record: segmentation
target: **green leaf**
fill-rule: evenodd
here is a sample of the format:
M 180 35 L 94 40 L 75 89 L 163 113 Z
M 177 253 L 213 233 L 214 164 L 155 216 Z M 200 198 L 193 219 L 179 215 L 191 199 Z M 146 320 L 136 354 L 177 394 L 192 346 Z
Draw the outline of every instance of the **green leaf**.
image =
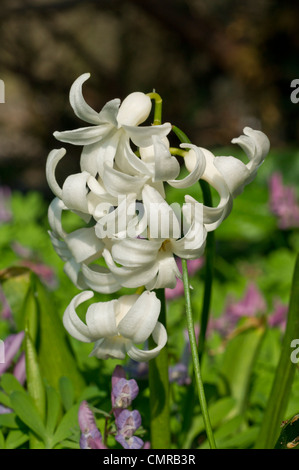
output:
M 79 403 L 70 408 L 67 412 L 63 417 L 61 421 L 58 426 L 54 436 L 51 442 L 53 447 L 59 443 L 71 437 L 74 428 L 78 427 L 78 417 Z
M 0 427 L 5 427 L 13 429 L 18 429 L 19 427 L 19 425 L 16 420 L 16 414 L 14 413 L 9 413 L 5 414 L 1 414 L 0 417 Z
M 30 270 L 26 268 L 16 267 L 1 270 L 0 275 L 0 280 L 3 291 L 11 308 L 13 317 L 16 325 L 17 330 L 20 331 L 25 329 L 25 319 L 23 315 L 23 308 L 24 300 L 27 294 L 29 288 L 30 282 Z
M 68 377 L 61 377 L 59 380 L 59 387 L 62 401 L 64 409 L 67 411 L 71 408 L 74 403 L 74 389 L 72 383 Z
M 0 429 L 0 449 L 4 449 L 6 448 L 5 444 L 5 440 L 2 432 Z
M 243 449 L 252 448 L 256 440 L 259 430 L 258 426 L 253 426 L 243 431 L 237 433 L 234 436 L 227 439 L 222 442 L 221 448 L 226 449 Z
M 229 438 L 239 433 L 241 428 L 241 426 L 244 422 L 244 417 L 240 415 L 224 421 L 214 433 L 215 439 L 217 443 L 217 448 L 220 449 L 225 447 L 225 441 Z M 206 440 L 200 447 L 200 449 L 204 449 L 209 448 L 208 442 Z
M 247 328 L 243 330 L 229 341 L 226 347 L 221 368 L 221 374 L 229 386 L 232 395 L 236 400 L 235 414 L 239 414 L 243 413 L 247 403 L 251 376 L 257 355 L 259 351 L 265 330 L 262 324 L 258 327 L 250 327 L 250 319 L 248 319 L 248 329 L 244 323 L 243 327 Z
M 15 449 L 21 446 L 26 442 L 27 442 L 29 438 L 28 435 L 19 430 L 11 430 L 8 434 L 7 438 L 6 439 L 6 449 Z
M 58 420 L 61 411 L 61 407 L 60 398 L 58 392 L 52 387 L 47 385 L 46 389 L 47 401 L 47 420 L 46 425 L 47 433 L 50 434 L 54 434 L 54 433 Z
M 31 397 L 23 391 L 16 391 L 11 394 L 11 398 L 12 406 L 15 412 L 20 419 L 39 437 L 46 443 L 47 439 L 46 429 L 36 408 Z
M 208 408 L 211 421 L 212 428 L 216 428 L 228 415 L 235 406 L 236 402 L 234 398 L 230 397 L 225 397 L 212 404 Z M 197 415 L 194 419 L 191 427 L 187 435 L 184 443 L 182 449 L 188 449 L 191 447 L 192 443 L 197 436 L 205 430 L 204 420 L 202 415 Z
M 255 447 L 262 449 L 270 449 L 274 447 L 278 437 L 280 429 L 280 425 L 284 418 L 284 415 L 289 399 L 295 372 L 297 364 L 293 363 L 290 356 L 292 351 L 290 346 L 293 339 L 299 337 L 299 254 L 296 260 L 293 277 L 287 321 L 285 333 L 283 339 L 280 359 L 275 374 L 270 395 L 267 404 L 259 434 Z
M 28 330 L 26 330 L 25 335 L 25 344 L 26 366 L 26 376 L 27 386 L 28 392 L 34 403 L 43 422 L 45 418 L 46 399 L 45 396 L 45 389 L 43 381 L 41 376 L 37 357 L 35 349 L 32 341 L 29 334 Z
M 1 377 L 0 384 L 2 389 L 9 395 L 14 391 L 19 391 L 23 392 L 25 390 L 24 389 L 20 383 L 13 374 L 9 373 L 4 373 Z
M 9 408 L 11 407 L 11 404 L 9 396 L 4 393 L 0 390 L 0 403 L 5 406 Z
M 70 379 L 74 387 L 76 397 L 79 395 L 85 386 L 84 379 L 79 371 L 73 354 L 70 348 L 62 322 L 55 307 L 55 298 L 53 301 L 53 294 L 50 294 L 37 278 L 36 280 L 36 291 L 35 293 L 39 310 L 39 317 L 40 321 L 39 328 L 39 339 L 38 358 L 42 375 L 52 387 L 59 391 L 59 379 L 64 376 Z

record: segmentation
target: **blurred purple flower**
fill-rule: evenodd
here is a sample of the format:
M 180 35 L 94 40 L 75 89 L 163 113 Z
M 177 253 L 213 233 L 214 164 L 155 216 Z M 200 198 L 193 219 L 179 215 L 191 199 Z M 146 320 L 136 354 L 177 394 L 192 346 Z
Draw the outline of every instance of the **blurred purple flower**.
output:
M 0 415 L 2 414 L 6 414 L 14 412 L 13 411 L 13 410 L 0 404 Z
M 53 269 L 46 265 L 42 263 L 35 262 L 28 260 L 23 260 L 22 263 L 23 266 L 27 267 L 33 271 L 48 287 L 53 288 L 57 285 L 57 281 Z
M 240 301 L 236 302 L 229 302 L 226 310 L 226 314 L 234 320 L 235 319 L 237 320 L 242 317 L 247 316 L 254 316 L 260 313 L 265 313 L 267 307 L 264 299 L 261 293 L 257 287 L 254 283 L 250 283 L 246 291 L 244 297 Z
M 148 377 L 148 363 L 146 362 L 138 362 L 131 359 L 130 359 L 126 365 L 124 366 L 125 370 L 129 375 L 130 377 L 134 377 L 139 380 L 147 379 Z
M 208 325 L 207 334 L 210 334 L 212 330 L 216 330 L 223 336 L 225 336 L 231 332 L 235 327 L 239 319 L 243 317 L 253 317 L 259 314 L 265 313 L 267 309 L 266 303 L 260 291 L 254 283 L 250 283 L 243 298 L 236 302 L 229 298 L 224 314 L 218 318 L 211 318 Z
M 78 418 L 79 426 L 81 431 L 80 444 L 80 449 L 107 449 L 102 440 L 102 436 L 100 432 L 97 427 L 94 416 L 88 405 L 87 401 L 82 401 L 79 408 L 78 414 Z
M 21 384 L 22 386 L 25 382 L 26 378 L 26 365 L 25 352 L 22 352 L 17 361 L 15 365 L 13 370 L 13 374 Z
M 179 384 L 177 385 L 188 385 L 191 383 L 191 379 L 188 374 L 188 369 L 187 365 L 181 362 L 169 367 L 169 379 L 170 383 L 175 382 Z
M 44 264 L 39 261 L 34 260 L 36 256 L 35 252 L 29 248 L 24 246 L 17 242 L 12 242 L 11 246 L 14 252 L 22 259 L 21 264 L 26 267 L 32 270 L 48 287 L 53 288 L 57 287 L 57 280 L 54 272 L 52 268 Z
M 2 305 L 1 315 L 2 319 L 7 320 L 8 320 L 11 322 L 13 322 L 12 312 L 7 300 L 7 299 L 0 285 L 0 301 Z
M 274 302 L 274 311 L 268 318 L 268 325 L 271 327 L 278 327 L 283 331 L 285 330 L 287 318 L 288 308 L 288 306 L 283 304 L 278 300 L 276 299 Z
M 180 278 L 179 280 L 178 278 L 176 286 L 172 289 L 168 288 L 165 289 L 165 296 L 167 300 L 170 300 L 184 295 L 184 289 L 183 282 Z M 194 275 L 199 269 L 201 269 L 204 263 L 204 259 L 202 258 L 198 258 L 200 259 L 191 260 L 187 260 L 188 271 L 189 275 L 190 276 Z M 177 259 L 178 269 L 179 267 L 180 272 L 183 272 L 182 271 L 181 258 Z
M 0 186 L 0 224 L 3 223 L 9 222 L 12 218 L 12 214 L 10 206 L 11 200 L 11 192 L 10 188 L 6 186 L 2 186 L 1 188 Z
M 270 199 L 269 204 L 271 212 L 278 217 L 278 222 L 279 228 L 284 229 L 299 227 L 299 207 L 294 188 L 283 185 L 282 179 L 282 175 L 276 171 L 271 177 L 269 183 L 270 195 Z
M 133 435 L 136 431 L 141 425 L 141 417 L 140 412 L 136 410 L 130 411 L 124 408 L 118 416 L 115 422 L 118 432 L 115 438 L 124 448 L 129 449 L 139 449 L 143 447 L 144 443 L 142 439 Z
M 10 335 L 5 339 L 3 344 L 4 354 L 4 362 L 0 362 L 0 375 L 1 375 L 7 371 L 12 364 L 13 362 L 14 357 L 16 356 L 19 351 L 23 341 L 24 337 L 24 331 L 18 332 L 20 333 Z

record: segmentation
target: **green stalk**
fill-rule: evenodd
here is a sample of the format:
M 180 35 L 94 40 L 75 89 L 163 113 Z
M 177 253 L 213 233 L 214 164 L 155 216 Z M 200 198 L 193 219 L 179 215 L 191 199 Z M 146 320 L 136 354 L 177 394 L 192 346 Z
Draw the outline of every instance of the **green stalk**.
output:
M 168 349 L 166 344 L 157 357 L 149 361 L 149 385 L 150 391 L 151 441 L 151 447 L 154 449 L 169 449 L 171 441 L 170 436 L 170 423 L 169 400 L 169 388 L 168 365 Z M 159 321 L 166 327 L 166 310 L 165 293 L 164 289 L 158 289 L 156 293 L 161 302 L 161 311 Z M 151 337 L 149 343 L 150 349 L 156 346 Z
M 205 275 L 204 294 L 201 314 L 200 325 L 200 330 L 198 344 L 199 360 L 201 361 L 204 350 L 205 344 L 206 332 L 209 318 L 211 301 L 212 293 L 212 289 L 214 269 L 215 240 L 214 232 L 213 230 L 207 234 L 206 246 L 205 267 Z M 203 201 L 205 205 L 211 207 L 213 206 L 212 199 L 211 191 L 209 186 L 207 182 L 203 180 L 200 180 L 200 185 L 202 190 L 203 196 Z
M 162 121 L 162 100 L 161 96 L 157 93 L 155 92 L 151 92 L 153 93 L 149 93 L 146 95 L 150 97 L 149 98 L 155 101 L 154 118 L 153 125 L 160 125 Z
M 191 303 L 189 281 L 188 274 L 187 261 L 184 259 L 182 259 L 182 264 L 183 280 L 185 296 L 186 306 L 187 325 L 190 345 L 193 362 L 194 372 L 197 388 L 199 401 L 207 435 L 207 436 L 211 449 L 216 449 L 216 445 L 212 429 L 207 406 L 201 374 L 200 363 L 197 348 L 193 319 Z
M 151 447 L 154 449 L 169 449 L 171 441 L 170 434 L 170 418 L 169 395 L 168 357 L 168 349 L 166 344 L 157 357 L 149 361 L 149 378 L 150 400 L 150 410 L 151 422 L 150 426 L 151 432 Z M 147 95 L 155 101 L 154 118 L 153 125 L 160 125 L 162 121 L 162 99 L 160 95 L 153 91 Z M 161 303 L 161 310 L 159 320 L 166 329 L 166 312 L 165 289 L 159 289 L 156 291 L 157 297 Z M 151 337 L 149 340 L 149 347 L 153 349 L 156 345 Z
M 264 415 L 259 435 L 255 447 L 259 449 L 273 449 L 279 435 L 281 423 L 285 417 L 284 415 L 287 407 L 295 372 L 297 365 L 291 361 L 290 356 L 292 352 L 291 343 L 293 339 L 299 338 L 299 255 L 297 255 L 293 276 L 288 315 L 286 328 L 282 344 L 282 348 L 279 362 L 276 371 L 270 395 Z
M 214 268 L 215 237 L 213 231 L 208 233 L 207 238 L 206 245 L 205 268 L 205 273 L 204 292 L 202 308 L 200 320 L 200 329 L 198 345 L 199 359 L 201 361 L 204 350 L 206 333 L 210 310 L 211 299 Z M 200 180 L 199 182 L 202 192 L 204 205 L 211 207 L 213 206 L 212 196 L 209 184 L 205 180 Z M 172 129 L 182 143 L 192 143 L 188 137 L 182 130 L 175 126 L 172 126 Z

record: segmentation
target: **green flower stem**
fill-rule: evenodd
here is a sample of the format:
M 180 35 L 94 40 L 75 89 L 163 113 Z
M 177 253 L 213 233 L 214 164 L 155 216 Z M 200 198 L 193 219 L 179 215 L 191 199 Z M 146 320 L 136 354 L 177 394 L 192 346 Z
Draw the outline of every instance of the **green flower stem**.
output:
M 188 274 L 187 261 L 184 259 L 182 259 L 182 264 L 183 280 L 185 296 L 186 305 L 187 325 L 189 337 L 191 351 L 193 362 L 194 372 L 197 388 L 199 401 L 202 413 L 206 431 L 208 440 L 210 445 L 210 449 L 216 449 L 216 445 L 212 429 L 207 406 L 201 374 L 201 370 L 200 365 L 198 354 L 192 313 L 190 291 Z
M 215 240 L 214 231 L 208 233 L 206 243 L 205 270 L 205 277 L 204 294 L 201 314 L 200 325 L 200 330 L 198 344 L 199 359 L 201 360 L 204 351 L 206 332 L 209 318 L 211 301 L 212 294 L 212 290 L 214 267 L 215 244 Z M 213 205 L 212 197 L 210 188 L 207 182 L 203 180 L 200 180 L 200 185 L 202 190 L 203 196 L 203 201 L 206 206 L 212 207 Z
M 157 357 L 149 361 L 149 377 L 150 399 L 151 431 L 151 447 L 154 449 L 169 449 L 171 441 L 170 436 L 170 423 L 169 400 L 169 388 L 168 365 L 168 349 L 166 344 Z M 158 289 L 156 293 L 161 302 L 161 311 L 159 320 L 166 328 L 166 310 L 165 293 L 164 289 Z M 149 343 L 149 347 L 152 348 L 156 346 L 151 337 Z
M 255 447 L 259 449 L 273 449 L 280 432 L 280 427 L 281 423 L 285 417 L 284 415 L 286 410 L 297 365 L 292 362 L 290 356 L 293 350 L 291 347 L 292 340 L 299 338 L 299 255 L 297 255 L 293 276 L 288 315 L 286 328 L 282 344 L 280 359 L 276 371 L 270 395 L 264 415 L 259 435 Z
M 158 93 L 154 92 L 153 92 L 146 95 L 150 97 L 150 99 L 151 99 L 155 101 L 154 118 L 153 125 L 160 125 L 162 121 L 162 99 L 161 97 Z
M 205 267 L 205 273 L 204 294 L 200 322 L 200 331 L 198 344 L 199 360 L 201 360 L 204 350 L 206 333 L 210 311 L 214 266 L 215 240 L 214 232 L 209 232 L 207 236 L 206 246 Z M 199 182 L 202 192 L 204 205 L 211 207 L 213 206 L 212 196 L 209 184 L 205 180 L 200 180 Z M 175 126 L 172 126 L 172 129 L 182 143 L 192 143 L 188 137 L 182 130 Z

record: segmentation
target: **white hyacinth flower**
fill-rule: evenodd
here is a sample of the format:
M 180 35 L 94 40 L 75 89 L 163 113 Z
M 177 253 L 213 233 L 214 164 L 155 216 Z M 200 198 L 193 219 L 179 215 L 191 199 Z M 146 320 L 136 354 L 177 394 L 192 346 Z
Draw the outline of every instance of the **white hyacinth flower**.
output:
M 229 214 L 232 210 L 233 200 L 237 195 L 241 194 L 245 186 L 255 178 L 258 169 L 263 162 L 269 151 L 270 145 L 268 137 L 263 132 L 246 127 L 243 131 L 245 135 L 233 139 L 231 143 L 236 143 L 240 145 L 247 155 L 249 161 L 246 165 L 238 159 L 232 156 L 222 156 L 216 157 L 209 151 L 203 148 L 200 148 L 205 157 L 206 165 L 201 178 L 206 181 L 217 190 L 220 196 L 220 201 L 217 207 L 203 207 L 203 218 L 206 229 L 209 231 L 215 230 L 220 224 Z M 196 164 L 195 155 L 189 152 L 185 158 L 185 164 L 188 170 L 192 172 Z M 196 201 L 190 196 L 186 196 L 186 201 L 191 203 Z
M 60 141 L 77 145 L 83 146 L 81 158 L 81 170 L 86 171 L 93 176 L 99 175 L 105 181 L 105 173 L 114 167 L 114 162 L 120 171 L 132 176 L 144 175 L 153 176 L 150 169 L 135 155 L 130 146 L 130 140 L 138 147 L 149 147 L 153 145 L 158 146 L 157 142 L 162 141 L 171 130 L 171 123 L 153 126 L 138 126 L 149 117 L 152 106 L 150 97 L 141 92 L 134 92 L 127 96 L 121 104 L 120 99 L 115 99 L 108 102 L 99 113 L 92 109 L 86 102 L 82 93 L 82 85 L 91 76 L 88 72 L 79 77 L 73 84 L 70 91 L 70 103 L 77 117 L 91 124 L 91 126 L 81 128 L 70 131 L 55 132 L 54 136 Z M 172 166 L 169 170 L 169 179 L 174 177 L 175 170 Z M 167 161 L 171 161 L 173 166 L 173 160 L 167 157 Z M 162 148 L 162 160 L 166 158 L 163 154 Z M 179 168 L 177 164 L 176 169 L 178 174 Z M 161 150 L 157 147 L 157 152 Z
M 104 247 L 103 256 L 109 269 L 113 274 L 115 278 L 122 286 L 132 288 L 144 285 L 148 290 L 163 288 L 174 288 L 178 279 L 181 275 L 176 263 L 174 255 L 187 259 L 197 259 L 203 254 L 207 233 L 202 220 L 202 205 L 195 201 L 181 209 L 179 206 L 171 207 L 153 187 L 146 185 L 143 190 L 142 196 L 147 224 L 147 238 L 133 238 L 128 237 L 121 240 L 111 240 L 111 247 Z M 185 229 L 182 235 L 181 222 L 177 208 L 186 216 L 184 222 Z
M 84 291 L 73 298 L 66 310 L 63 317 L 63 324 L 71 336 L 80 341 L 95 344 L 91 355 L 104 359 L 110 358 L 125 359 L 126 354 L 135 361 L 147 361 L 155 357 L 167 342 L 167 334 L 163 325 L 158 321 L 161 305 L 154 292 L 145 291 L 140 295 L 126 295 L 110 301 L 94 303 L 88 307 L 86 315 L 86 324 L 76 314 L 76 309 L 80 304 L 94 296 L 92 291 Z M 157 346 L 151 350 L 143 350 L 135 346 L 146 342 L 151 334 Z

